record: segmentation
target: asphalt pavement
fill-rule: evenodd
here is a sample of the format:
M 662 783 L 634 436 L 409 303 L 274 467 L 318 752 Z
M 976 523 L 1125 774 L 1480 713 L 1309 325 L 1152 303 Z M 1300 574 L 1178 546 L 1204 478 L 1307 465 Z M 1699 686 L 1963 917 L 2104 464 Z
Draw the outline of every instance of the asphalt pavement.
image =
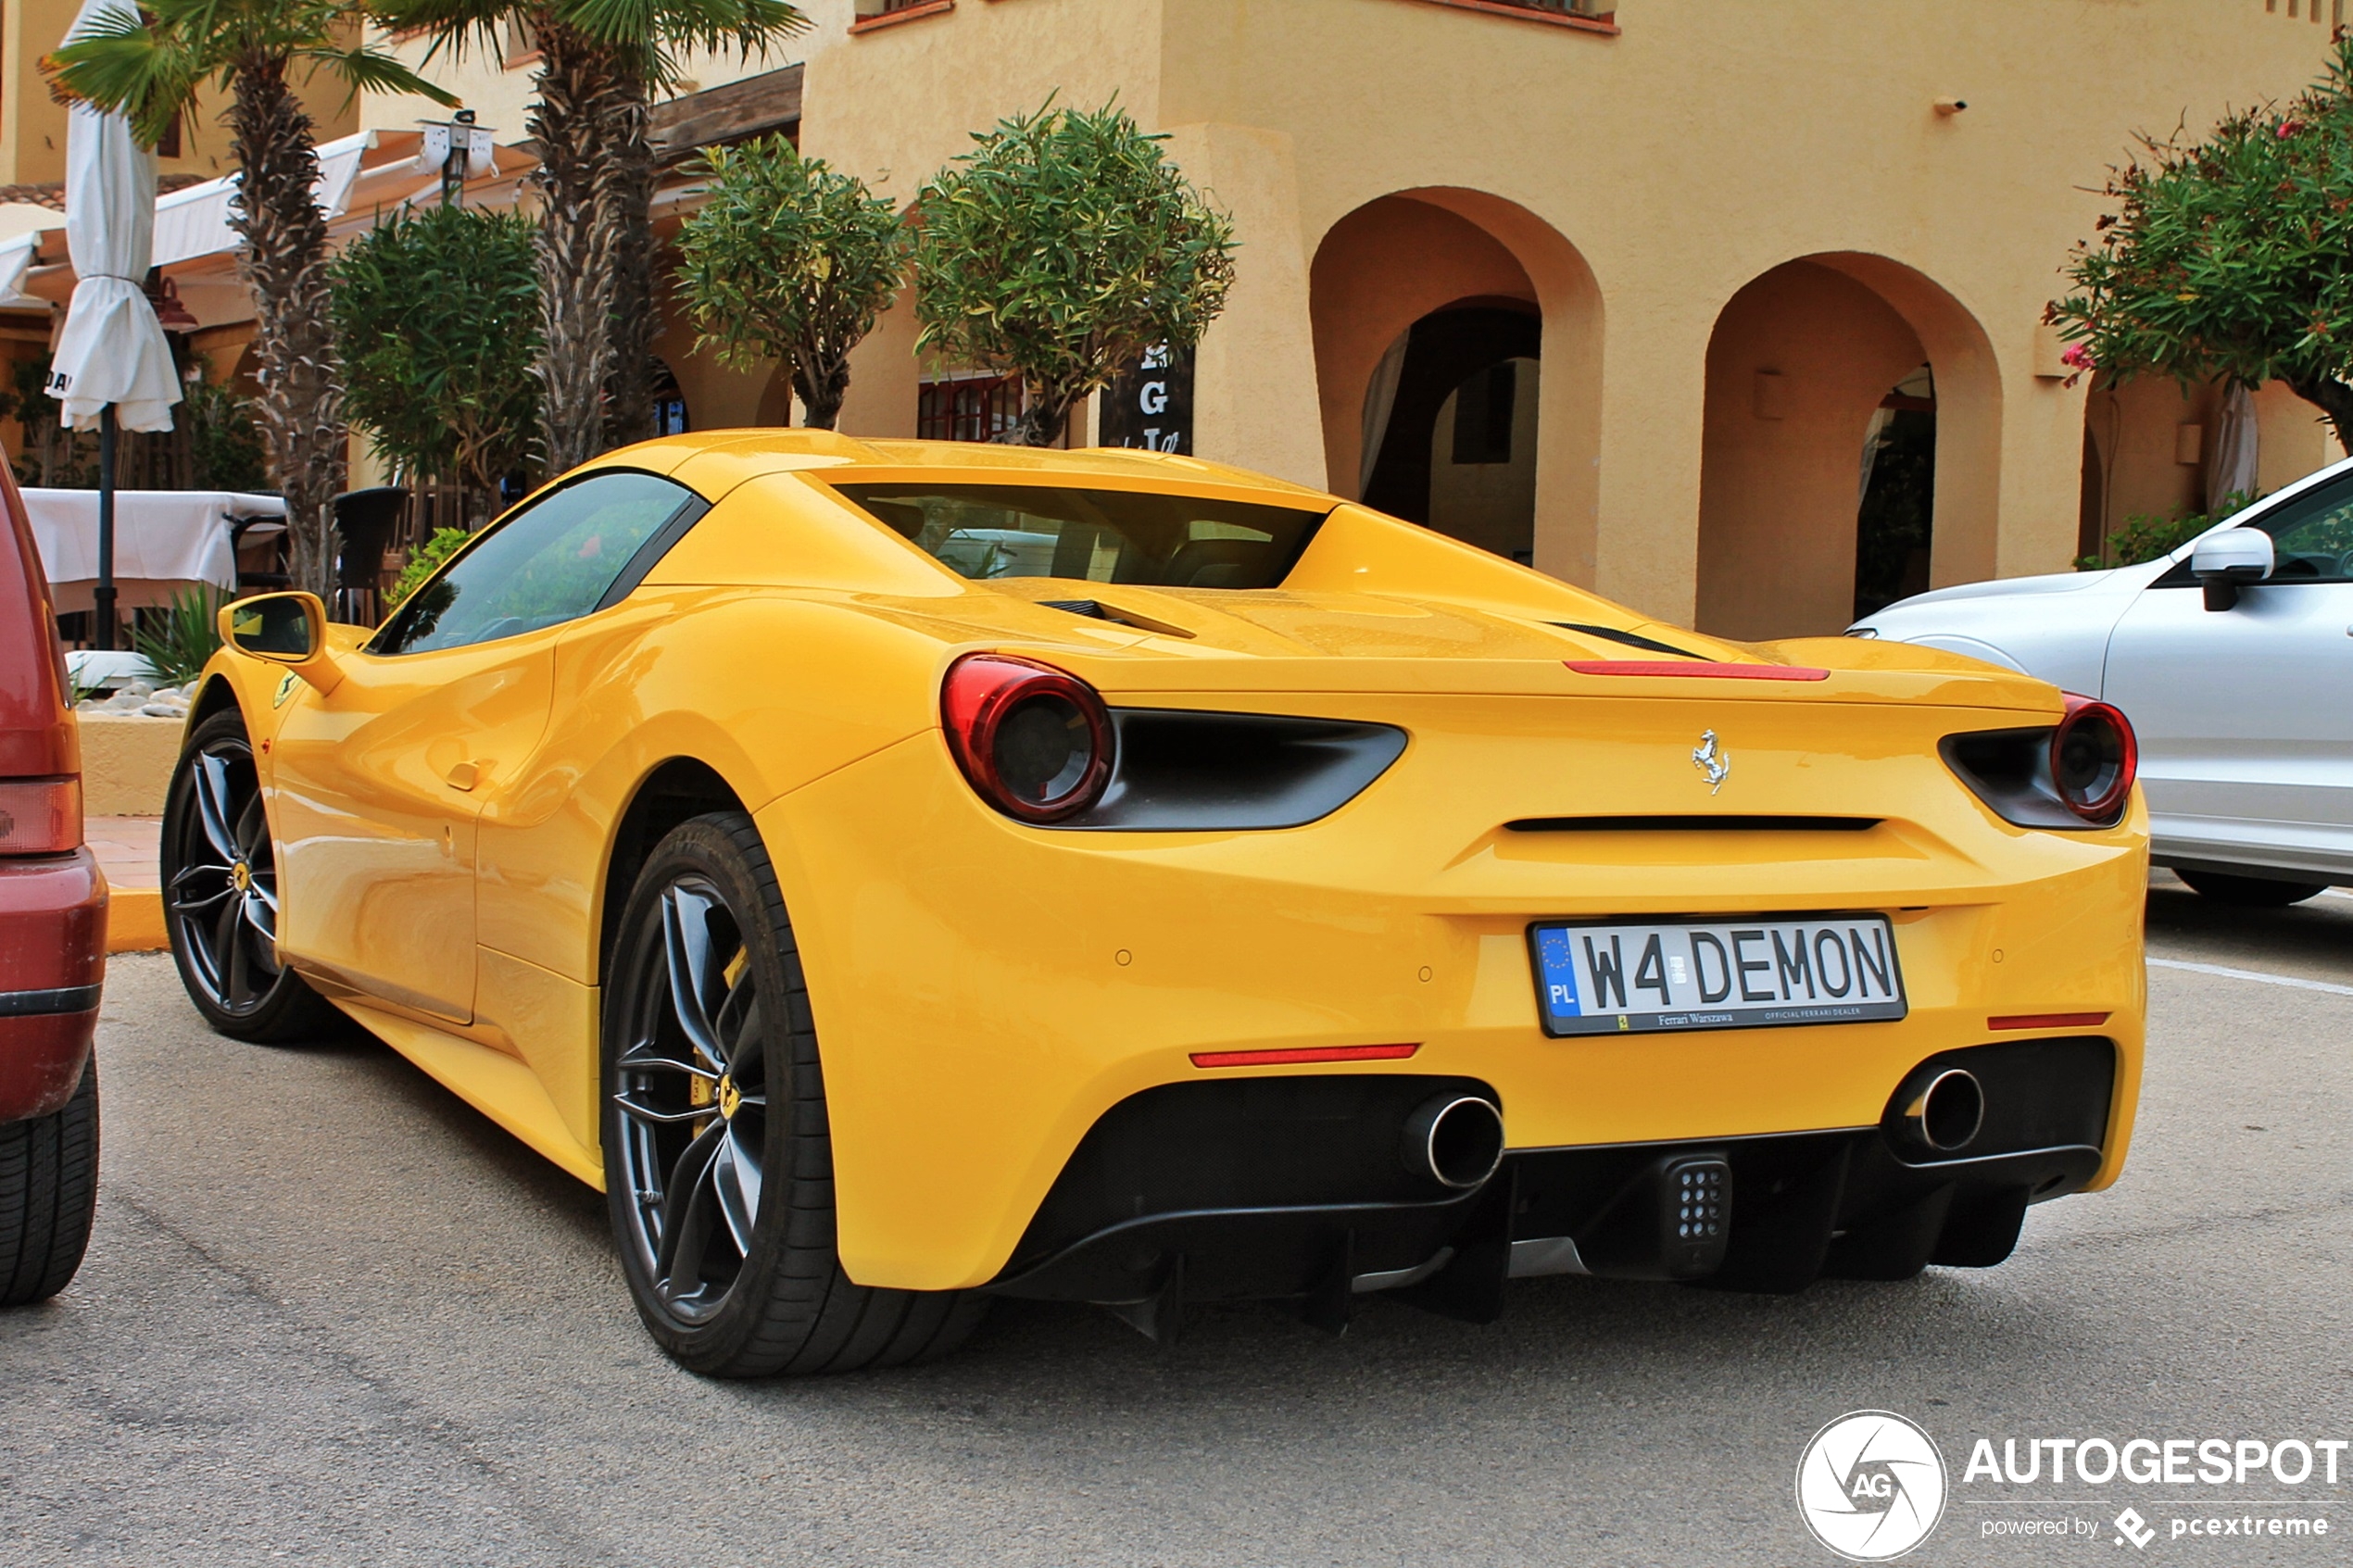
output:
M 2150 908 L 2152 1038 L 2134 1154 L 2116 1189 L 2036 1208 L 2016 1257 L 1994 1271 L 1933 1270 L 1906 1284 L 1823 1283 L 1791 1299 L 1574 1279 L 1521 1281 L 1500 1324 L 1466 1327 L 1376 1297 L 1338 1341 L 1259 1308 L 1208 1311 L 1166 1349 L 1093 1309 L 1006 1302 L 962 1353 L 928 1367 L 817 1381 L 719 1385 L 675 1370 L 646 1340 L 629 1305 L 598 1199 L 382 1047 L 355 1039 L 295 1050 L 242 1047 L 204 1030 L 161 957 L 115 960 L 101 1028 L 105 1135 L 98 1233 L 82 1274 L 56 1302 L 0 1316 L 0 1562 L 644 1564 L 1831 1563 L 1800 1520 L 1792 1478 L 1808 1436 L 1845 1411 L 1902 1412 L 1934 1436 L 1951 1480 L 1942 1523 L 1907 1562 L 2334 1562 L 2353 1555 L 2353 1453 L 2338 1485 L 2251 1483 L 2066 1486 L 1963 1480 L 1977 1438 L 2254 1439 L 2353 1438 L 2353 1177 L 2344 1131 L 2353 1121 L 2353 896 L 2270 913 L 2217 909 L 2161 878 Z M 2220 1510 L 2262 1524 L 2284 1510 L 2332 1521 L 2326 1537 L 2175 1538 L 2173 1523 Z M 2149 1523 L 2135 1548 L 2109 1522 L 2127 1505 Z M 2056 1520 L 2072 1534 L 2020 1536 L 2021 1522 Z

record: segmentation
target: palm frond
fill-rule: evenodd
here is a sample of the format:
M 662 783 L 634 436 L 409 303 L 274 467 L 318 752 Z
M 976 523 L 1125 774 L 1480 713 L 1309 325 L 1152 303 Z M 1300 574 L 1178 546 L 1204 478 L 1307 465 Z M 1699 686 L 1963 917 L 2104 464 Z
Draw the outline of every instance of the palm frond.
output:
M 128 116 L 139 139 L 150 146 L 161 139 L 178 116 L 190 106 L 210 65 L 180 36 L 149 24 L 134 12 L 112 11 L 41 62 L 58 96 Z
M 422 34 L 431 40 L 424 58 L 429 62 L 446 50 L 452 58 L 462 61 L 470 48 L 479 48 L 484 55 L 495 59 L 503 55 L 505 22 L 517 9 L 513 5 L 484 0 L 376 0 L 366 7 L 370 19 L 393 32 Z
M 789 0 L 560 0 L 555 12 L 562 21 L 586 37 L 610 46 L 636 46 L 663 56 L 675 50 L 735 48 L 753 54 L 801 33 L 811 25 L 805 14 Z
M 321 47 L 301 49 L 297 56 L 343 81 L 354 96 L 360 92 L 396 92 L 421 95 L 445 107 L 456 107 L 462 100 L 447 90 L 422 77 L 399 59 L 363 44 L 349 48 Z

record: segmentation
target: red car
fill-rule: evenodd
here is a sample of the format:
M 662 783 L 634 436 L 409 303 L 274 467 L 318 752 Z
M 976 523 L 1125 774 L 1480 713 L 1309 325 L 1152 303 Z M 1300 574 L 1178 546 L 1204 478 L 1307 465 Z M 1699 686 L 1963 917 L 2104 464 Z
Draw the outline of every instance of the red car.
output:
M 94 1212 L 98 1140 L 97 1076 L 93 1047 L 105 965 L 107 888 L 83 839 L 79 745 L 48 589 L 21 496 L 5 464 L 0 466 L 0 1306 L 18 1306 L 56 1294 L 73 1277 L 83 1254 Z

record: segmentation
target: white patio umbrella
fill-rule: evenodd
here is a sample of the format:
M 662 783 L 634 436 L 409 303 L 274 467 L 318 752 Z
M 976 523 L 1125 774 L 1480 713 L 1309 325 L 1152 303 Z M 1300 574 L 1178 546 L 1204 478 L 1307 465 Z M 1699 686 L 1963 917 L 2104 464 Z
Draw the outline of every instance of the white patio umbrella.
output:
M 2223 395 L 2217 435 L 2208 458 L 2204 496 L 2208 513 L 2219 512 L 2226 497 L 2235 494 L 2253 495 L 2259 483 L 2259 420 L 2250 392 L 2243 385 L 2233 382 Z
M 102 649 L 114 646 L 113 524 L 117 428 L 160 432 L 172 428 L 171 407 L 182 395 L 171 351 L 143 286 L 151 262 L 156 195 L 155 156 L 139 144 L 126 118 L 77 104 L 69 110 L 66 173 L 66 225 L 69 256 L 78 279 L 56 349 L 47 391 L 61 402 L 63 420 L 73 430 L 98 429 L 100 436 L 98 576 L 94 592 L 94 628 Z M 108 13 L 130 12 L 123 0 L 85 0 L 66 39 L 68 43 Z

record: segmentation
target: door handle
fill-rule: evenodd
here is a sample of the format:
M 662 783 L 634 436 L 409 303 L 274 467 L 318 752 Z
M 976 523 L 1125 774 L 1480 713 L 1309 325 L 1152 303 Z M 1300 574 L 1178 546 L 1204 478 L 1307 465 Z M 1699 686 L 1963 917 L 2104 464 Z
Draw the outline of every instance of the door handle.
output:
M 465 760 L 454 763 L 445 776 L 449 786 L 462 792 L 472 790 L 478 783 L 481 764 L 472 760 Z

